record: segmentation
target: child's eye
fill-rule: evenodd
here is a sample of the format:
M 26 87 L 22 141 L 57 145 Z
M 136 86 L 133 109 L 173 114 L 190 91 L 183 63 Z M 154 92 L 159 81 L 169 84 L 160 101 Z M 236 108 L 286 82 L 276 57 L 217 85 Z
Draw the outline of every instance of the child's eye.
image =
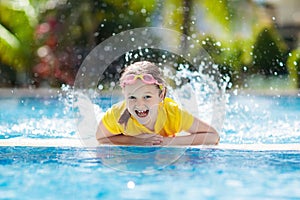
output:
M 129 96 L 128 99 L 131 100 L 135 100 L 137 98 L 133 96 Z
M 145 99 L 149 99 L 153 97 L 149 95 L 148 95 L 143 98 Z

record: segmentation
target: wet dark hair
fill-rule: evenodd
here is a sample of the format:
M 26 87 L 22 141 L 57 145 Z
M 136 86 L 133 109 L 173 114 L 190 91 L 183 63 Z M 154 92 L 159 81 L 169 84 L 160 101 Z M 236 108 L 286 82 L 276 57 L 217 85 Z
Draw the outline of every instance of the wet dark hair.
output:
M 148 61 L 140 61 L 132 64 L 125 68 L 124 72 L 122 74 L 120 80 L 120 84 L 121 86 L 123 82 L 125 77 L 126 76 L 130 74 L 138 75 L 143 74 L 150 74 L 157 80 L 159 84 L 163 85 L 164 89 L 163 91 L 161 90 L 159 96 L 161 93 L 162 92 L 164 92 L 164 98 L 166 95 L 166 84 L 162 74 L 159 69 L 160 68 L 153 63 Z M 126 108 L 119 118 L 118 123 L 125 125 L 125 128 L 131 115 L 127 108 Z

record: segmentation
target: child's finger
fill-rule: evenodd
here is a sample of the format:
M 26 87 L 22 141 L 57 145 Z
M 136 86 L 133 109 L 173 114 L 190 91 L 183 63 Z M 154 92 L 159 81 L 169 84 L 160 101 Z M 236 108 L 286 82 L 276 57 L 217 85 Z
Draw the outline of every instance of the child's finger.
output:
M 156 136 L 158 137 L 154 137 L 153 140 L 153 144 L 155 145 L 159 145 L 163 143 L 163 137 L 161 136 Z

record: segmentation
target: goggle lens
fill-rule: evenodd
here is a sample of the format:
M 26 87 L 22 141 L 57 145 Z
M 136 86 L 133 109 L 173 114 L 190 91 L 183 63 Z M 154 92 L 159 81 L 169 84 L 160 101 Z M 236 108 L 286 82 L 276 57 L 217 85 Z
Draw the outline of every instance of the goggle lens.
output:
M 146 84 L 156 84 L 160 86 L 160 88 L 162 88 L 162 84 L 158 83 L 158 81 L 150 74 L 142 74 L 138 75 L 130 74 L 126 76 L 122 84 L 121 83 L 121 87 L 125 87 L 123 86 L 128 85 L 135 83 L 135 81 L 139 78 Z

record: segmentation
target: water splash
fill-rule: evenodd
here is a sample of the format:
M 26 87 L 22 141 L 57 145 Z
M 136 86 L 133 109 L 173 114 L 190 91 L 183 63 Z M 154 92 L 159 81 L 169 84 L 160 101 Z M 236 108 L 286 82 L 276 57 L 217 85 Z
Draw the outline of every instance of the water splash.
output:
M 20 97 L 18 98 L 8 98 L 0 99 L 0 105 L 10 105 L 5 107 L 0 106 L 1 119 L 0 126 L 0 138 L 7 139 L 16 137 L 33 138 L 70 138 L 74 137 L 76 130 L 74 127 L 74 119 L 69 116 L 65 115 L 66 113 L 62 111 L 66 108 L 64 103 L 60 102 L 57 98 L 51 97 L 48 98 L 44 97 Z
M 280 143 L 297 143 L 300 138 L 300 118 L 297 112 L 299 109 L 300 102 L 299 98 L 293 97 L 282 97 L 262 96 L 246 94 L 239 94 L 240 91 L 236 90 L 229 92 L 224 91 L 229 80 L 226 78 L 219 83 L 215 82 L 213 77 L 207 74 L 201 73 L 201 70 L 197 71 L 191 71 L 185 68 L 178 72 L 175 71 L 170 68 L 166 67 L 162 69 L 165 76 L 175 81 L 169 84 L 168 91 L 168 95 L 179 103 L 183 107 L 202 120 L 216 126 L 221 135 L 221 143 L 244 144 L 254 144 L 265 143 L 269 144 Z M 95 124 L 97 124 L 106 110 L 112 105 L 122 99 L 119 92 L 115 92 L 110 95 L 102 95 L 101 91 L 94 91 L 91 96 L 95 97 L 86 104 L 86 96 L 81 96 L 81 103 L 88 105 L 90 109 L 94 114 L 96 120 Z M 88 109 L 85 113 L 88 114 Z
M 299 111 L 300 97 L 270 96 L 261 96 L 245 94 L 241 95 L 237 89 L 235 92 L 225 93 L 226 107 L 226 114 L 223 125 L 221 129 L 221 143 L 242 144 L 255 144 L 298 143 L 300 140 L 300 120 Z M 64 92 L 59 98 L 55 99 L 25 98 L 20 99 L 12 98 L 0 99 L 0 105 L 7 105 L 0 107 L 1 118 L 0 127 L 0 139 L 7 139 L 15 137 L 30 138 L 76 138 L 78 133 L 77 120 L 79 119 L 78 110 L 75 105 L 78 100 L 75 101 L 72 87 L 67 87 L 63 88 Z M 211 100 L 215 100 L 213 85 L 205 86 L 203 81 L 207 76 L 200 78 L 198 72 L 185 72 L 190 79 L 189 84 L 183 84 L 181 87 L 175 88 L 170 87 L 169 94 L 174 96 L 182 106 L 186 106 L 192 112 L 198 114 L 199 118 L 207 122 L 211 122 L 215 108 Z M 94 113 L 96 126 L 103 114 L 111 105 L 120 100 L 114 96 L 100 96 L 99 91 L 93 95 L 93 101 L 88 101 L 91 113 Z M 83 95 L 79 102 L 85 104 Z M 89 110 L 85 110 L 85 114 L 89 114 Z M 165 73 L 170 75 L 167 69 Z M 95 137 L 92 133 L 89 137 Z M 194 73 L 194 78 L 191 78 Z M 33 105 L 35 109 L 32 109 Z
M 299 107 L 296 102 L 299 102 L 299 98 L 293 97 L 280 97 L 249 95 L 238 95 L 232 94 L 230 98 L 230 104 L 228 104 L 228 110 L 223 128 L 225 133 L 226 133 L 222 139 L 224 143 L 248 144 L 281 143 L 295 143 L 299 142 L 300 136 L 300 128 L 299 130 L 300 119 L 298 113 Z M 289 105 L 288 101 L 296 101 Z

